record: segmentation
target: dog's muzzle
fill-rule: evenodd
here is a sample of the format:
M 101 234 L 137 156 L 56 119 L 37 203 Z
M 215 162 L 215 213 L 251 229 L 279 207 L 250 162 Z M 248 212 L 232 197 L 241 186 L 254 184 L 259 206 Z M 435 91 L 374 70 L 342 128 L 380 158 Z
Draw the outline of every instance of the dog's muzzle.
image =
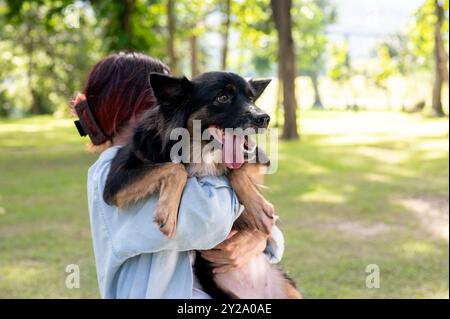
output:
M 260 114 L 253 116 L 253 122 L 257 127 L 262 128 L 267 128 L 270 121 L 270 117 L 269 115 L 264 113 L 265 114 Z

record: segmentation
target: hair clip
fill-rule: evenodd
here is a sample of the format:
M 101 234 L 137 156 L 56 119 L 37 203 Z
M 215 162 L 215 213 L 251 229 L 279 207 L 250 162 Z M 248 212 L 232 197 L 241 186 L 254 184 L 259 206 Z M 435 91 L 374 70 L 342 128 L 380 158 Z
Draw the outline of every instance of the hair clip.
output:
M 75 122 L 74 120 L 74 123 L 77 129 L 79 134 L 83 137 L 87 135 L 87 132 L 84 130 L 83 125 L 82 125 L 80 120 L 76 120 Z
M 94 145 L 98 145 L 102 144 L 108 140 L 108 139 L 99 126 L 90 110 L 89 106 L 86 100 L 85 100 L 75 105 L 75 110 L 80 120 L 75 121 L 75 125 L 80 135 L 80 136 L 84 136 L 88 135 Z

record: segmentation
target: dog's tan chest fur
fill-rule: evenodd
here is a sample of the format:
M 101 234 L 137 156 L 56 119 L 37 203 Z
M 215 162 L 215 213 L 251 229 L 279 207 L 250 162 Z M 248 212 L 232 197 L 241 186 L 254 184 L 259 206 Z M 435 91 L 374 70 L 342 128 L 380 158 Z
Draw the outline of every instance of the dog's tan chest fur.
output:
M 189 163 L 186 167 L 186 168 L 190 177 L 196 176 L 194 177 L 216 176 L 221 176 L 226 175 L 227 171 L 227 169 L 223 166 L 224 165 L 211 163 L 212 164 L 200 163 L 194 163 L 190 164 Z
M 231 293 L 241 299 L 296 299 L 301 298 L 301 294 L 287 282 L 280 271 L 270 265 L 264 255 L 262 254 L 253 257 L 250 261 L 242 267 L 238 269 L 229 271 L 228 273 L 215 275 L 216 282 L 223 290 Z
M 204 146 L 193 143 L 191 145 L 191 155 L 192 163 L 186 164 L 186 168 L 189 176 L 201 177 L 210 176 L 223 176 L 228 173 L 228 169 L 221 163 L 222 155 L 222 151 L 218 149 L 213 149 L 209 152 L 205 153 L 204 154 L 200 148 Z

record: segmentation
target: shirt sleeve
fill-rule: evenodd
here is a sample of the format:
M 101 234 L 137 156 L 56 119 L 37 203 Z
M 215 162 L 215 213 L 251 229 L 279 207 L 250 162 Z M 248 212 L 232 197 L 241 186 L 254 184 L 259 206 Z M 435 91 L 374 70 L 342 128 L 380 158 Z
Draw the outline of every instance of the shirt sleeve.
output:
M 128 258 L 145 253 L 153 253 L 166 250 L 177 251 L 183 251 L 212 248 L 224 240 L 229 233 L 234 221 L 240 213 L 240 207 L 235 194 L 225 178 L 208 178 L 203 179 L 189 178 L 185 187 L 180 204 L 176 233 L 174 237 L 170 239 L 166 238 L 160 231 L 158 227 L 153 221 L 153 217 L 159 196 L 155 195 L 148 200 L 137 204 L 132 207 L 125 209 L 109 206 L 100 199 L 102 205 L 106 205 L 107 209 L 100 210 L 111 240 L 113 251 L 119 259 Z
M 272 234 L 268 241 L 264 254 L 265 254 L 271 264 L 275 264 L 280 262 L 284 253 L 285 244 L 284 243 L 284 237 L 280 229 L 275 225 L 272 229 Z

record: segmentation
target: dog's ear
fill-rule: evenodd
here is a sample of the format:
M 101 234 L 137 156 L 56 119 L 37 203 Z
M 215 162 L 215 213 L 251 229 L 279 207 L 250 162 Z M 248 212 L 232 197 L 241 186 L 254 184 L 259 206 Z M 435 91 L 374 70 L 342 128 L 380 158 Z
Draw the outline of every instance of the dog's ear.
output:
M 154 94 L 160 104 L 167 105 L 177 105 L 188 99 L 190 95 L 192 84 L 186 77 L 178 78 L 165 75 L 158 73 L 150 73 L 150 84 L 152 88 Z
M 272 80 L 271 79 L 255 80 L 251 79 L 250 81 L 249 79 L 249 84 L 251 87 L 252 88 L 255 100 L 257 100 L 262 94 L 266 88 Z

